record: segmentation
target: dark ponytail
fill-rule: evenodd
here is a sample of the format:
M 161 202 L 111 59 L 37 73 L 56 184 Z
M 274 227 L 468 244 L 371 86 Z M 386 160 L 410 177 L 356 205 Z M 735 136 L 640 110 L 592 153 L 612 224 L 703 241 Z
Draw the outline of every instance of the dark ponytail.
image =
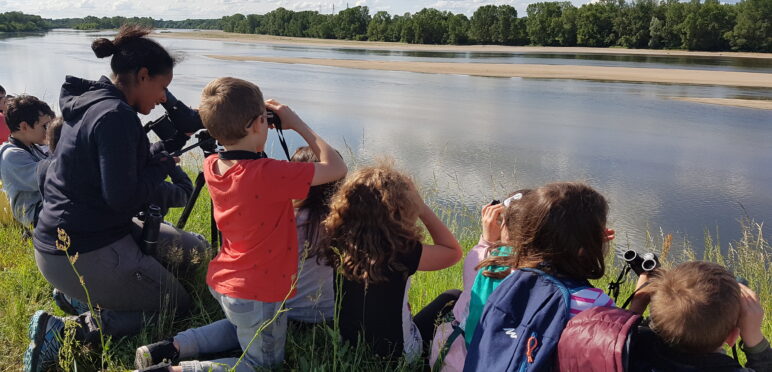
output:
M 142 68 L 147 68 L 151 76 L 168 73 L 172 71 L 176 61 L 161 45 L 145 36 L 149 34 L 152 29 L 139 25 L 123 25 L 113 41 L 103 38 L 94 40 L 91 47 L 97 57 L 101 59 L 112 55 L 111 67 L 114 74 L 118 77 L 127 73 L 134 74 Z

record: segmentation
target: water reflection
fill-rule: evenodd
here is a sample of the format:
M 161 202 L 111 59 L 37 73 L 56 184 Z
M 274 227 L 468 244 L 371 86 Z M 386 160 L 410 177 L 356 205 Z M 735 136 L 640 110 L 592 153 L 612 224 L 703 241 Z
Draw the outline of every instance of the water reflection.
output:
M 443 205 L 471 210 L 473 216 L 479 205 L 521 187 L 530 187 L 557 180 L 586 180 L 611 200 L 611 222 L 623 244 L 644 245 L 646 229 L 676 233 L 677 241 L 686 235 L 699 247 L 704 230 L 719 228 L 723 242 L 739 237 L 737 219 L 746 213 L 760 221 L 772 220 L 772 174 L 768 171 L 772 160 L 772 113 L 768 111 L 716 106 L 672 100 L 668 97 L 772 98 L 772 89 L 595 82 L 590 81 L 476 77 L 342 69 L 333 67 L 212 60 L 202 54 L 270 53 L 274 48 L 227 42 L 163 39 L 159 42 L 186 57 L 176 69 L 171 89 L 184 102 L 197 105 L 202 87 L 217 76 L 230 75 L 257 82 L 266 96 L 290 104 L 301 116 L 352 160 L 366 162 L 383 155 L 391 155 L 406 169 Z M 54 32 L 42 37 L 0 40 L 0 56 L 6 67 L 0 71 L 0 83 L 11 93 L 28 92 L 42 97 L 55 106 L 65 73 L 94 79 L 109 72 L 108 60 L 97 60 L 89 48 L 93 34 Z M 302 54 L 333 54 L 335 58 L 344 58 L 343 52 L 306 48 Z M 267 146 L 274 157 L 283 156 L 274 135 Z M 301 146 L 301 138 L 289 133 L 290 146 Z M 198 160 L 186 159 L 188 165 L 197 166 Z M 158 109 L 145 121 L 161 113 Z

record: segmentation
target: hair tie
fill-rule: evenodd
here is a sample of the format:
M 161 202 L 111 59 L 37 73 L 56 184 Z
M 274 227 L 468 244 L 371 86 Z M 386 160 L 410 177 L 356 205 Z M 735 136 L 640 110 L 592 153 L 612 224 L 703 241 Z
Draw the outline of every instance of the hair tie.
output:
M 504 200 L 502 203 L 505 207 L 509 207 L 512 202 L 522 199 L 523 195 L 522 193 L 517 193 Z

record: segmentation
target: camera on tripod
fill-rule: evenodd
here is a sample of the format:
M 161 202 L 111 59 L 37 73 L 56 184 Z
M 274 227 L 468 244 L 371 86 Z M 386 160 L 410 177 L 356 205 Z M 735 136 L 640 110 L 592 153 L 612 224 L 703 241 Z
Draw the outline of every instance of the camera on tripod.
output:
M 157 119 L 146 124 L 144 127 L 146 133 L 153 131 L 161 140 L 164 144 L 164 148 L 167 152 L 172 153 L 178 152 L 185 144 L 189 138 L 188 134 L 197 132 L 204 128 L 203 124 L 198 112 L 189 107 L 177 99 L 170 91 L 166 90 L 166 101 L 161 104 L 167 112 L 164 115 Z

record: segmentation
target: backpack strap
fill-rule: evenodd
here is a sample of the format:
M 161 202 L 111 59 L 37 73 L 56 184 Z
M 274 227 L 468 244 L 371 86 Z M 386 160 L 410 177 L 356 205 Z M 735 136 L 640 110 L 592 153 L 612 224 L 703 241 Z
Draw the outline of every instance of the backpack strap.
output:
M 464 337 L 464 330 L 460 326 L 459 322 L 453 318 L 451 323 L 453 331 L 449 336 L 439 351 L 438 356 L 431 370 L 433 372 L 439 372 L 444 364 L 444 361 L 449 352 L 452 345 L 459 336 Z
M 570 314 L 570 303 L 571 305 L 570 296 L 570 292 L 566 285 L 560 280 L 555 277 L 544 272 L 540 270 L 532 268 L 522 268 L 518 270 L 530 272 L 543 276 L 546 279 L 553 283 L 560 291 L 563 297 L 566 306 L 565 310 L 566 314 Z

